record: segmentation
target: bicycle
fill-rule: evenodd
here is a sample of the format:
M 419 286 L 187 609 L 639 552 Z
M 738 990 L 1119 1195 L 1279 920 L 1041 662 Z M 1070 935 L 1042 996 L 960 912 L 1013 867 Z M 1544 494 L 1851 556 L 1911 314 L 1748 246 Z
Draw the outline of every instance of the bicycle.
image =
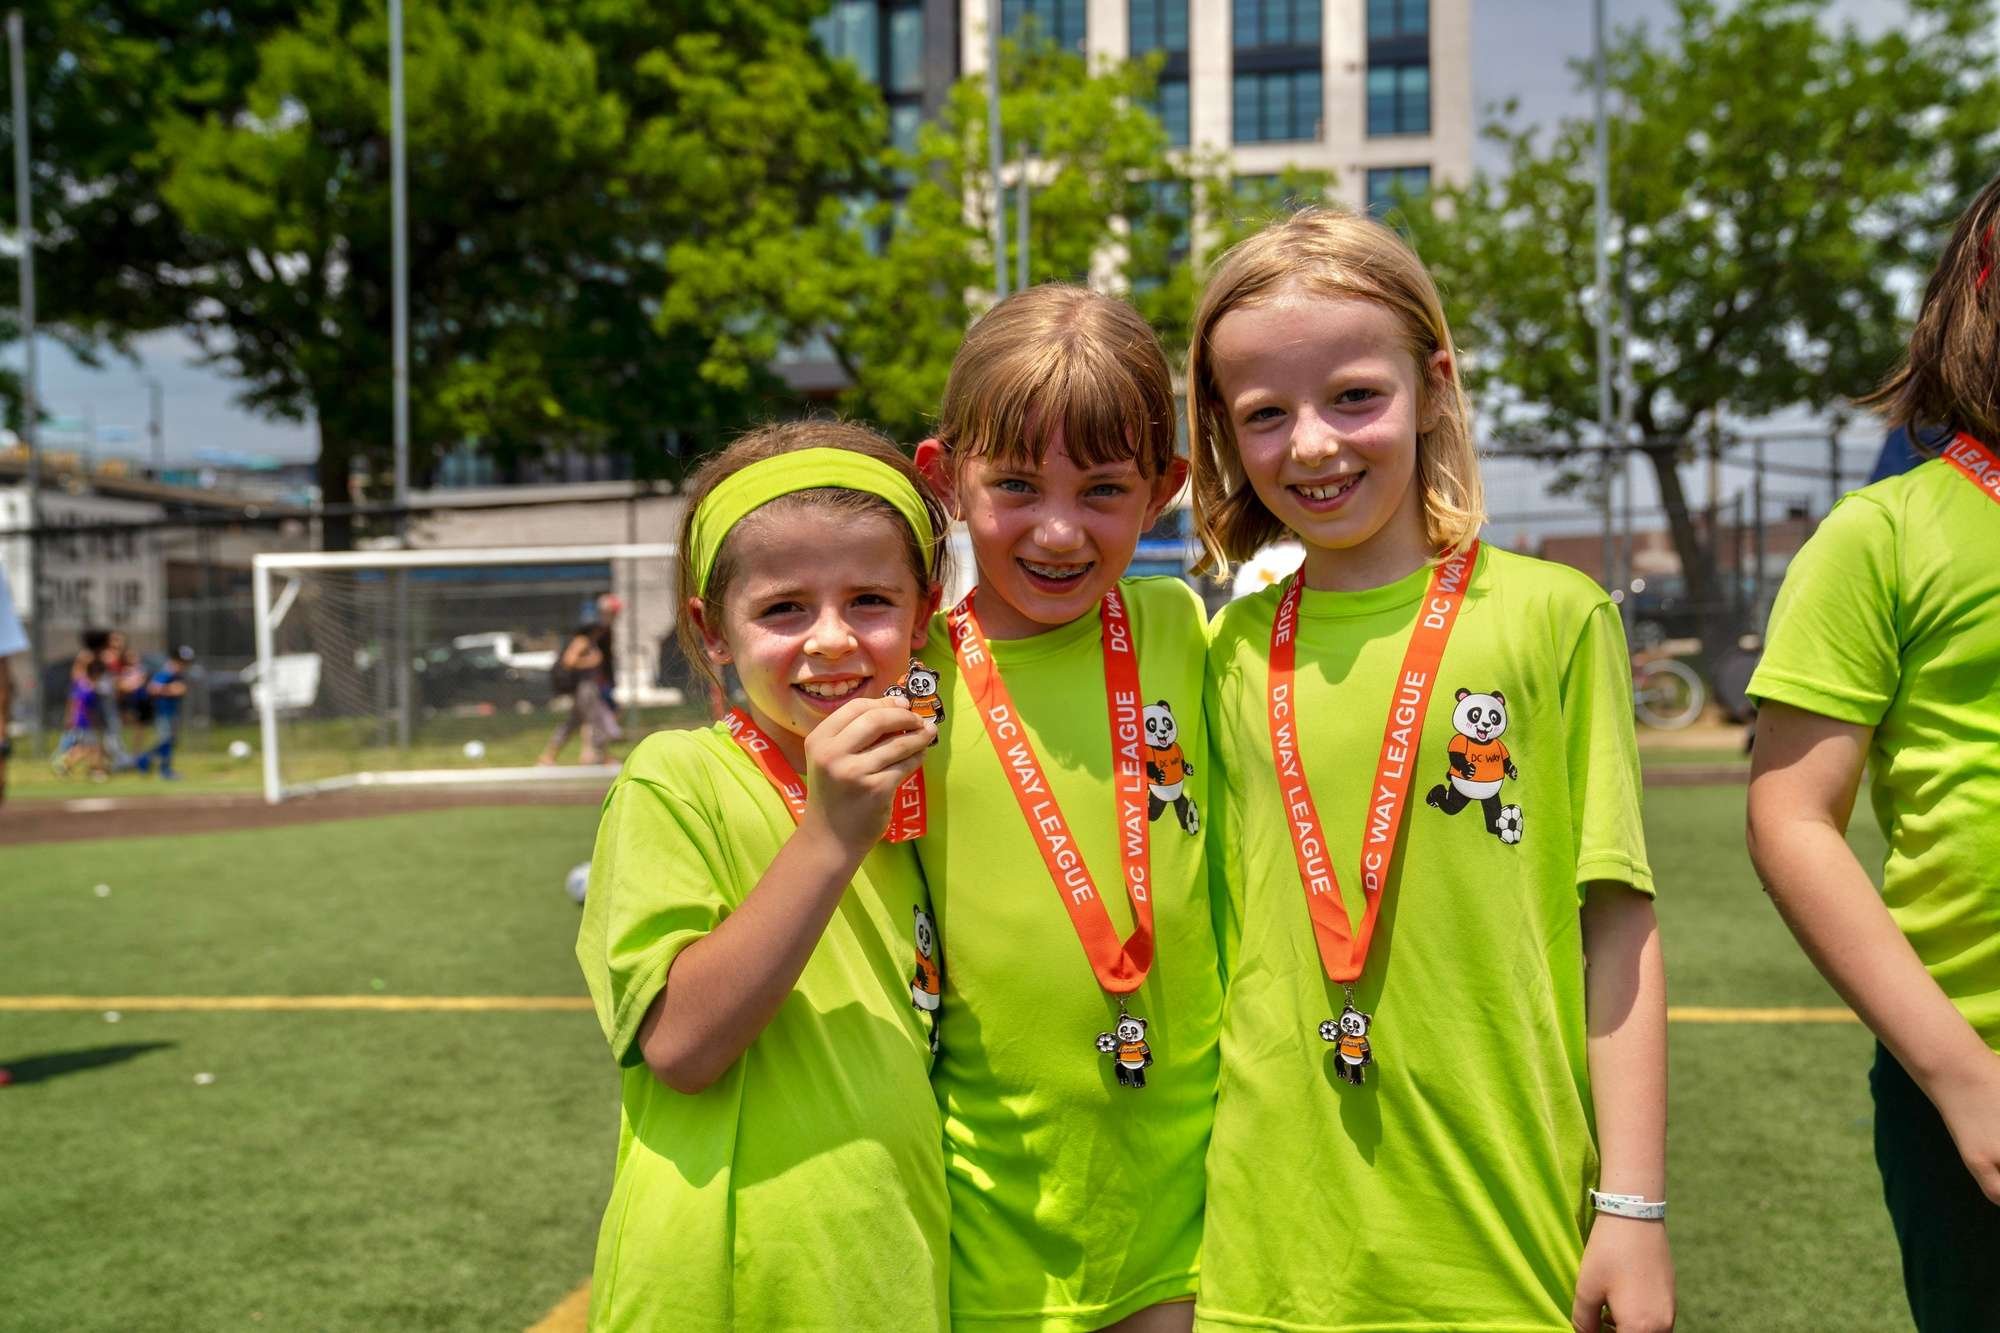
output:
M 1682 662 L 1668 657 L 1643 661 L 1635 657 L 1632 664 L 1633 701 L 1635 716 L 1649 727 L 1660 730 L 1678 730 L 1691 725 L 1701 714 L 1707 703 L 1707 690 L 1698 674 Z

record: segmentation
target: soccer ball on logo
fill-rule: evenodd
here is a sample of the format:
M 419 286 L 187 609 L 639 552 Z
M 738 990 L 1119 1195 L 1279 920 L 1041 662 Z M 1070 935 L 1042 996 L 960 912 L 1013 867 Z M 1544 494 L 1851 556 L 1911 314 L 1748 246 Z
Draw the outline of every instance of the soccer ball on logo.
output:
M 1503 843 L 1511 845 L 1520 843 L 1523 835 L 1523 814 L 1520 805 L 1503 806 L 1496 821 L 1496 832 Z
M 587 860 L 575 866 L 568 872 L 565 882 L 566 893 L 576 904 L 581 904 L 585 901 L 591 865 Z

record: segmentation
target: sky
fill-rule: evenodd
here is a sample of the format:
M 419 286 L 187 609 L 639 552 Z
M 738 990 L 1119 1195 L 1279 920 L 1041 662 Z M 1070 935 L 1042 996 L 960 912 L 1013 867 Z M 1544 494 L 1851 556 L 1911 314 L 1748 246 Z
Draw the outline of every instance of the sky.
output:
M 139 366 L 112 356 L 101 369 L 91 370 L 45 339 L 40 344 L 40 381 L 46 413 L 63 420 L 47 432 L 49 447 L 76 447 L 93 425 L 99 434 L 98 452 L 147 456 L 148 375 L 159 378 L 163 389 L 163 435 L 168 465 L 191 463 L 203 449 L 270 456 L 285 461 L 309 461 L 318 451 L 314 426 L 263 419 L 234 406 L 234 385 L 219 372 L 199 366 L 196 348 L 179 333 L 160 333 L 136 341 Z M 1588 93 L 1578 88 L 1566 62 L 1590 53 L 1590 0 L 1473 0 L 1474 116 L 1483 123 L 1488 109 L 1515 97 L 1520 118 L 1541 124 L 1588 111 Z M 1641 22 L 1662 26 L 1671 13 L 1671 0 L 1605 0 L 1608 22 L 1615 28 Z M 1894 21 L 1904 8 L 1900 0 L 1836 0 L 1833 11 L 1871 29 Z M 18 345 L 5 355 L 9 364 L 20 365 Z

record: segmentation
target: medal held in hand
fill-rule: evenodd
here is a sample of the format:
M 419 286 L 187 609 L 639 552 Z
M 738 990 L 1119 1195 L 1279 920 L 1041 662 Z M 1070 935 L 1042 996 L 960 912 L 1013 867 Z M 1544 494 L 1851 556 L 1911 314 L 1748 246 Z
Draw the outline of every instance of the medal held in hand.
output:
M 1121 997 L 1119 1016 L 1113 1032 L 1100 1032 L 1096 1040 L 1097 1050 L 1114 1059 L 1116 1079 L 1121 1086 L 1143 1089 L 1145 1085 L 1144 1069 L 1154 1061 L 1149 1046 L 1144 1039 L 1147 1026 L 1146 1019 L 1130 1014 Z
M 1319 956 L 1327 978 L 1345 989 L 1343 1012 L 1318 1024 L 1319 1037 L 1336 1047 L 1336 1071 L 1344 1082 L 1361 1085 L 1365 1066 L 1374 1063 L 1369 1033 L 1373 1019 L 1354 1004 L 1354 983 L 1361 977 L 1394 856 L 1395 842 L 1405 808 L 1425 716 L 1443 654 L 1477 560 L 1477 541 L 1462 554 L 1442 556 L 1434 567 L 1396 680 L 1364 823 L 1360 872 L 1366 907 L 1359 925 L 1351 924 L 1299 752 L 1300 726 L 1294 684 L 1299 609 L 1303 590 L 1304 569 L 1292 578 L 1276 610 L 1271 631 L 1267 685 L 1268 720 L 1282 803 Z
M 944 710 L 938 687 L 938 675 L 914 656 L 910 660 L 902 680 L 885 690 L 885 697 L 900 697 L 908 700 L 912 713 L 931 722 L 940 729 L 944 718 Z M 933 735 L 929 745 L 937 746 L 942 732 Z

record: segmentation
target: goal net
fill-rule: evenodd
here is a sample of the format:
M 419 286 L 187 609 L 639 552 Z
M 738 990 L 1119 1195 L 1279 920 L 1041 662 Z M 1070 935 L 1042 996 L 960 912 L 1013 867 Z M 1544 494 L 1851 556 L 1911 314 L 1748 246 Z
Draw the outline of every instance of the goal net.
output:
M 253 565 L 257 662 L 243 674 L 258 718 L 266 800 L 365 785 L 499 783 L 608 778 L 616 773 L 610 726 L 624 735 L 617 754 L 650 729 L 706 719 L 708 706 L 674 647 L 674 548 L 668 544 L 607 546 L 264 554 Z M 565 649 L 577 635 L 601 624 L 610 645 L 608 670 L 556 673 Z

